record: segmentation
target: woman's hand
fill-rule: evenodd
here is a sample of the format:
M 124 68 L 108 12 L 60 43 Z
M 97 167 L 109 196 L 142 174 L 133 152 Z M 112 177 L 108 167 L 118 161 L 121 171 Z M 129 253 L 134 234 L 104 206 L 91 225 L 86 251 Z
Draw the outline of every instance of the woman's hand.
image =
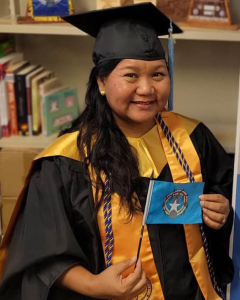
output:
M 214 229 L 219 229 L 225 224 L 229 214 L 230 210 L 229 205 L 229 201 L 223 196 L 219 194 L 206 194 L 200 196 L 201 202 L 200 200 L 200 204 L 202 207 L 203 215 L 203 219 L 205 223 L 205 224 Z
M 146 289 L 146 276 L 144 271 L 141 265 L 141 260 L 138 260 L 135 270 L 126 277 L 124 279 L 121 274 L 136 263 L 136 256 L 134 258 L 120 262 L 120 263 L 113 265 L 99 274 L 95 275 L 91 273 L 83 267 L 79 265 L 70 268 L 56 280 L 55 284 L 63 288 L 69 289 L 83 295 L 88 296 L 92 298 L 99 299 L 115 299 L 128 300 L 133 298 L 140 294 Z
M 141 265 L 141 260 L 138 260 L 135 270 L 131 273 L 125 278 L 122 277 L 122 273 L 130 267 L 134 265 L 136 261 L 136 256 L 134 258 L 120 262 L 120 263 L 113 265 L 98 275 L 96 275 L 94 280 L 93 287 L 96 292 L 96 298 L 114 299 L 118 299 L 125 300 L 132 299 L 143 292 L 146 288 L 146 276 L 144 271 Z

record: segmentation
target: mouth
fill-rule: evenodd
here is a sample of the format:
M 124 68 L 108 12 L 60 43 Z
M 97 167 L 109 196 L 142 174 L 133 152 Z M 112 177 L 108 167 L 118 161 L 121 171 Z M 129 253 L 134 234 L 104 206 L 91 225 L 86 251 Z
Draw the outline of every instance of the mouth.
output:
M 147 106 L 152 104 L 155 103 L 155 100 L 150 100 L 152 101 L 131 101 L 132 104 L 141 105 L 143 105 Z

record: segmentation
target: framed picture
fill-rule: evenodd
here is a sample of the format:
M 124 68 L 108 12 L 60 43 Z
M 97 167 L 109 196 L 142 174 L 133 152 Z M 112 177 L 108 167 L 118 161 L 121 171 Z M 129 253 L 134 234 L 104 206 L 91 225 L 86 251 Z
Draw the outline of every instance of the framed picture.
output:
M 68 15 L 74 13 L 73 4 L 72 5 L 72 0 L 28 0 L 27 6 L 26 17 L 19 17 L 18 22 L 18 23 L 39 22 L 63 22 L 63 21 L 60 16 Z

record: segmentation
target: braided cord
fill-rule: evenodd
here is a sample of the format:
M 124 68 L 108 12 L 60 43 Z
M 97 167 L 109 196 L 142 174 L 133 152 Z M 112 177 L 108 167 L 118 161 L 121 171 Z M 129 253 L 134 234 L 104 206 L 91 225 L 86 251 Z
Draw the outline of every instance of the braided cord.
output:
M 175 140 L 171 133 L 171 132 L 168 127 L 164 122 L 160 115 L 158 115 L 158 122 L 159 122 L 162 129 L 179 163 L 182 167 L 186 174 L 190 182 L 193 183 L 195 182 L 195 179 L 185 158 L 178 144 Z M 224 300 L 226 300 L 226 297 L 224 293 L 220 287 L 218 286 L 215 273 L 212 262 L 210 257 L 209 248 L 209 247 L 206 236 L 204 231 L 203 224 L 200 224 L 200 230 L 202 237 L 206 258 L 210 276 L 213 284 L 213 286 L 217 294 Z
M 106 268 L 108 268 L 111 264 L 113 249 L 114 243 L 114 239 L 112 229 L 112 215 L 111 198 L 110 185 L 108 176 L 106 174 L 105 181 L 104 191 L 103 206 L 104 219 L 106 238 L 104 250 L 106 261 Z

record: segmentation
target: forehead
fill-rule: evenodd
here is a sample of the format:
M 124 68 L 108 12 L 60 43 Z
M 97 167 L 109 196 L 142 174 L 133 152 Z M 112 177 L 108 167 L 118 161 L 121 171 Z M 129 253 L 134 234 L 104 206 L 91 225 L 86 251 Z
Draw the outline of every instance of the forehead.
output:
M 123 59 L 116 67 L 115 70 L 135 69 L 143 70 L 146 69 L 154 69 L 164 67 L 166 67 L 166 63 L 165 59 L 155 60 L 151 61 L 147 60 L 127 59 Z

